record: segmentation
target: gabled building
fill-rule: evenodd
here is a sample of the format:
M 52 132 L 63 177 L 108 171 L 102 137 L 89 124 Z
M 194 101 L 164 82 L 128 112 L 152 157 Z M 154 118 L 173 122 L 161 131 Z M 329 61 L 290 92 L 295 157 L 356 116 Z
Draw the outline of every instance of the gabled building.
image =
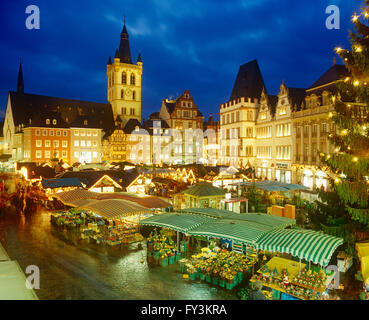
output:
M 312 85 L 306 91 L 306 98 L 304 103 L 292 113 L 293 131 L 293 143 L 295 150 L 293 155 L 294 169 L 296 173 L 296 182 L 300 183 L 312 189 L 322 187 L 329 189 L 327 174 L 324 169 L 320 164 L 319 154 L 322 153 L 326 154 L 339 151 L 334 150 L 334 146 L 330 142 L 328 138 L 330 133 L 336 132 L 335 124 L 330 120 L 329 115 L 334 109 L 332 98 L 337 92 L 337 83 L 344 80 L 350 74 L 344 65 L 338 65 L 334 61 L 334 65 L 328 70 Z
M 230 99 L 229 101 L 220 105 L 220 146 L 221 150 L 220 159 L 220 164 L 227 165 L 232 165 L 238 167 L 246 166 L 251 161 L 255 160 L 255 127 L 259 109 L 259 101 L 262 93 L 265 88 L 264 81 L 257 61 L 255 60 L 241 66 L 237 75 Z
M 299 108 L 304 103 L 305 95 L 305 89 L 287 87 L 283 80 L 278 96 L 269 96 L 264 90 L 260 103 L 260 108 L 256 124 L 256 151 L 255 172 L 257 177 L 262 179 L 275 180 L 285 183 L 292 183 L 293 179 L 292 165 L 293 161 L 293 151 L 294 147 L 292 133 L 292 113 L 294 109 Z
M 79 115 L 70 125 L 71 138 L 70 141 L 70 158 L 72 164 L 77 162 L 82 163 L 97 163 L 101 162 L 102 154 L 102 149 L 101 145 L 102 139 L 102 131 L 96 118 L 89 115 Z
M 62 158 L 70 160 L 70 127 L 79 117 L 84 116 L 93 117 L 96 124 L 104 131 L 108 131 L 112 126 L 113 122 L 113 118 L 111 106 L 107 104 L 38 95 L 25 93 L 23 79 L 22 64 L 20 64 L 18 78 L 17 91 L 9 91 L 6 111 L 3 128 L 4 142 L 4 152 L 12 155 L 12 160 L 22 160 L 42 162 L 55 157 Z
M 163 100 L 159 114 L 159 118 L 165 121 L 171 129 L 175 129 L 181 134 L 181 138 L 173 137 L 174 145 L 174 157 L 176 162 L 191 163 L 195 162 L 199 156 L 202 158 L 202 139 L 198 142 L 193 135 L 197 129 L 203 130 L 203 116 L 196 105 L 193 98 L 188 90 L 185 90 L 181 96 L 174 100 L 165 99 Z

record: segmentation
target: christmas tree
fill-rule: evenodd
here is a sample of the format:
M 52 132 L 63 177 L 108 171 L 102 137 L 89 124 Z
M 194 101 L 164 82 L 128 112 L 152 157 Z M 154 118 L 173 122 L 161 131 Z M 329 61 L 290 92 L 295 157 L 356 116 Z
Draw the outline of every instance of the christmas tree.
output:
M 350 32 L 351 50 L 336 47 L 336 52 L 342 59 L 350 75 L 337 84 L 338 91 L 332 98 L 335 110 L 328 115 L 336 125 L 337 132 L 329 135 L 330 140 L 334 145 L 336 151 L 332 154 L 320 154 L 322 162 L 330 168 L 332 185 L 340 200 L 344 205 L 346 212 L 345 218 L 348 231 L 346 241 L 350 253 L 354 254 L 354 241 L 365 240 L 369 227 L 369 198 L 368 194 L 369 188 L 369 25 L 369 0 L 365 0 L 361 14 L 356 14 L 351 18 L 355 28 L 355 32 Z

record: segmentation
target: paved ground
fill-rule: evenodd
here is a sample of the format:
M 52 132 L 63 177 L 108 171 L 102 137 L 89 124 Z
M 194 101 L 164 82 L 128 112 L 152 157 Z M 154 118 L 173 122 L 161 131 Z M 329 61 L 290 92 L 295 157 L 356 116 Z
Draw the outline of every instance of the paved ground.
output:
M 205 284 L 193 283 L 183 280 L 176 264 L 166 268 L 156 267 L 149 267 L 146 262 L 145 250 L 138 250 L 136 245 L 125 250 L 111 250 L 101 249 L 97 250 L 92 247 L 79 244 L 75 245 L 67 233 L 61 234 L 50 225 L 50 217 L 48 212 L 41 212 L 29 218 L 18 218 L 0 217 L 0 240 L 12 260 L 17 260 L 24 272 L 28 265 L 37 265 L 40 269 L 40 290 L 35 290 L 39 299 L 164 299 L 203 299 L 207 300 L 216 299 L 224 300 L 237 298 L 236 293 L 218 289 Z

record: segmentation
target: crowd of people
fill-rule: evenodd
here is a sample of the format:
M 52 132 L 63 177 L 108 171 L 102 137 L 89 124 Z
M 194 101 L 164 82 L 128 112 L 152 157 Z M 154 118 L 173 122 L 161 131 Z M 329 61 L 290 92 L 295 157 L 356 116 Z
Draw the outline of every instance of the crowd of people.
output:
M 0 210 L 2 213 L 7 212 L 15 212 L 21 215 L 28 215 L 36 211 L 37 211 L 38 206 L 46 207 L 48 202 L 48 197 L 39 185 L 26 180 L 22 175 L 8 174 L 0 174 Z

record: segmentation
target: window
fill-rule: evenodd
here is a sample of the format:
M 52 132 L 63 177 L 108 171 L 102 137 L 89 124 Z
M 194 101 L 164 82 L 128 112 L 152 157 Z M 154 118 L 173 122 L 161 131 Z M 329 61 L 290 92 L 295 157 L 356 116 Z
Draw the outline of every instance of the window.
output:
M 36 147 L 42 147 L 42 140 L 36 140 Z
M 235 119 L 235 116 L 233 112 L 231 115 L 231 122 L 233 123 Z
M 126 84 L 127 82 L 127 77 L 126 72 L 123 72 L 122 75 L 122 84 Z
M 94 130 L 93 132 L 93 136 L 98 136 L 98 134 L 97 130 Z
M 238 112 L 240 111 L 236 112 L 236 122 L 239 122 L 240 120 L 240 112 Z
M 132 94 L 132 99 L 135 100 L 136 100 L 136 93 L 134 90 Z
M 93 158 L 97 158 L 97 152 L 93 152 Z
M 36 131 L 36 136 L 40 136 L 40 130 L 38 128 Z
M 55 158 L 59 158 L 59 151 L 57 150 L 55 151 L 54 152 L 54 156 Z
M 67 140 L 63 140 L 62 142 L 62 146 L 63 148 L 67 148 L 68 144 L 68 141 Z
M 43 130 L 43 136 L 47 136 L 47 130 Z
M 261 115 L 261 120 L 265 120 L 267 117 L 267 113 L 266 112 L 262 112 Z
M 56 125 L 57 124 L 57 120 L 55 119 L 53 119 L 53 125 Z
M 91 147 L 91 141 L 89 139 L 87 142 L 87 147 Z
M 46 125 L 49 125 L 50 123 L 50 119 L 46 119 Z
M 50 147 L 51 145 L 51 141 L 49 140 L 45 140 L 45 147 Z
M 77 158 L 79 158 L 79 152 L 77 151 L 74 152 L 74 157 Z
M 87 136 L 91 136 L 91 130 L 88 130 L 87 132 Z
M 132 72 L 130 79 L 130 83 L 131 85 L 135 85 L 135 76 Z
M 80 133 L 81 136 L 85 136 L 85 130 L 81 130 Z
M 61 131 L 59 130 L 56 131 L 56 136 L 61 136 Z
M 50 136 L 54 136 L 54 130 L 50 130 Z
M 97 141 L 93 141 L 93 146 L 96 147 L 97 147 Z
M 63 136 L 66 137 L 67 135 L 67 131 L 65 129 L 63 132 Z
M 287 114 L 287 110 L 285 106 L 281 107 L 280 106 L 280 110 L 279 115 L 286 115 Z
M 51 158 L 51 154 L 50 151 L 45 151 L 45 157 L 46 159 L 50 159 Z
M 83 140 L 81 140 L 80 145 L 81 147 L 85 147 L 85 141 Z
M 75 140 L 74 142 L 74 146 L 77 147 L 79 147 L 79 140 Z
M 74 134 L 75 136 L 79 136 L 79 130 L 74 130 Z
M 62 156 L 63 158 L 67 158 L 67 151 L 62 151 Z
M 54 147 L 57 148 L 59 147 L 59 140 L 54 140 L 53 143 Z
M 88 124 L 88 120 L 86 118 L 84 121 L 84 125 L 87 126 Z
M 36 150 L 36 158 L 39 159 L 42 157 L 42 153 L 41 150 Z
M 121 99 L 124 99 L 124 91 L 125 90 L 121 89 Z

